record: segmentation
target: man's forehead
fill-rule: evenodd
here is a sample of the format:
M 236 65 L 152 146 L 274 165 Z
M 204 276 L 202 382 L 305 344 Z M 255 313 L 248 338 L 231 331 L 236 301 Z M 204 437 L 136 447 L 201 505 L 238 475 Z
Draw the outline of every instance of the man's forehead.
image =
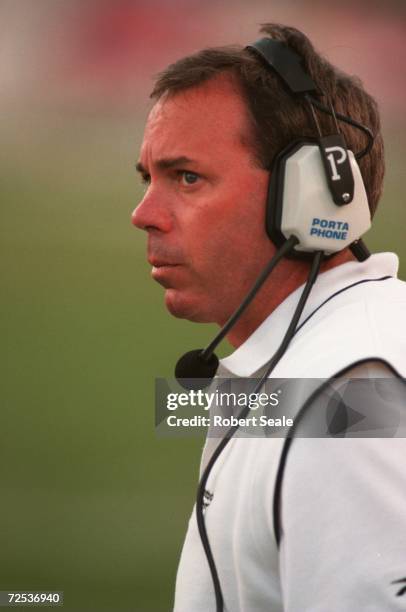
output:
M 186 138 L 190 144 L 209 141 L 215 138 L 225 144 L 227 141 L 241 144 L 247 141 L 251 128 L 248 111 L 237 85 L 229 76 L 221 75 L 210 80 L 198 86 L 173 94 L 165 95 L 157 101 L 149 114 L 145 130 L 144 141 L 153 141 L 158 138 L 162 141 L 182 138 Z

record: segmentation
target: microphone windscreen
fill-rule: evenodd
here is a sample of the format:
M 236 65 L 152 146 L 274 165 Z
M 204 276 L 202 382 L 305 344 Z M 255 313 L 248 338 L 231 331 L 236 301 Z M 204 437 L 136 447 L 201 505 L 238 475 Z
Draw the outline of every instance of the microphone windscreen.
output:
M 186 389 L 198 390 L 207 387 L 211 382 L 216 373 L 219 363 L 218 357 L 213 353 L 207 362 L 201 357 L 203 349 L 197 349 L 185 353 L 177 362 L 175 370 L 175 376 L 180 385 Z

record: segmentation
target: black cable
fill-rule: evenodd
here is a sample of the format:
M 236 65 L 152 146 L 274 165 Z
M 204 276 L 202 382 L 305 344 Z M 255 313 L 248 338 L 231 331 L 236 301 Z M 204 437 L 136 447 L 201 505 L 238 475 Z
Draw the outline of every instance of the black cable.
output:
M 336 131 L 337 134 L 341 134 L 340 129 L 338 124 L 337 117 L 335 110 L 330 97 L 327 96 L 328 104 L 328 105 L 330 109 L 331 116 L 333 117 L 334 124 Z
M 312 98 L 307 94 L 305 94 L 304 98 L 308 105 L 311 113 L 311 117 L 319 137 L 320 138 L 322 138 L 322 133 L 320 125 L 312 102 Z
M 374 135 L 370 129 L 366 126 L 351 118 L 345 115 L 335 112 L 335 117 L 340 120 L 360 130 L 367 136 L 368 142 L 366 147 L 359 152 L 354 154 L 356 159 L 360 159 L 370 152 L 372 148 L 374 141 Z M 315 106 L 320 110 L 328 115 L 333 116 L 333 115 L 330 109 L 318 100 L 312 96 L 307 96 L 311 100 L 311 104 Z
M 317 251 L 312 261 L 312 264 L 308 279 L 301 295 L 290 324 L 281 344 L 271 359 L 263 378 L 268 378 L 271 373 L 287 349 L 291 340 L 296 332 L 296 328 L 313 285 L 318 275 L 320 267 L 324 254 L 322 251 Z
M 209 566 L 215 593 L 216 605 L 216 612 L 224 612 L 224 600 L 216 566 L 211 549 L 205 524 L 203 512 L 203 507 L 205 488 L 208 478 L 215 463 L 222 452 L 239 427 L 239 424 L 230 428 L 213 453 L 202 475 L 198 488 L 196 502 L 196 515 L 199 534 Z M 304 308 L 312 287 L 317 277 L 324 254 L 322 251 L 317 251 L 314 256 L 308 278 L 297 305 L 290 324 L 279 347 L 271 359 L 266 371 L 252 393 L 258 393 L 258 392 L 287 349 L 291 340 L 295 333 L 296 327 Z M 249 411 L 249 404 L 246 404 L 238 416 L 238 420 L 245 417 Z
M 201 352 L 201 358 L 207 361 L 210 357 L 217 346 L 226 335 L 231 327 L 235 324 L 236 320 L 240 317 L 242 313 L 251 302 L 261 287 L 275 267 L 283 257 L 289 253 L 299 241 L 295 236 L 291 236 L 275 254 L 255 282 L 253 286 L 243 301 L 234 313 L 230 317 L 220 331 L 208 346 Z

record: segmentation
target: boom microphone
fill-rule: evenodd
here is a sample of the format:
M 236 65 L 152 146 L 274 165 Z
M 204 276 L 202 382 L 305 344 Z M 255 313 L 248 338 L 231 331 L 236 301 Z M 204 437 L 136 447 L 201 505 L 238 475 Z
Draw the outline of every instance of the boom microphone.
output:
M 180 385 L 189 390 L 197 390 L 208 386 L 217 371 L 219 360 L 214 352 L 217 346 L 235 324 L 256 295 L 270 274 L 282 258 L 292 250 L 300 241 L 292 235 L 278 250 L 264 269 L 243 301 L 237 309 L 230 317 L 210 344 L 204 349 L 197 349 L 187 352 L 178 360 L 175 370 L 175 376 Z M 204 384 L 202 379 L 206 379 L 206 384 Z

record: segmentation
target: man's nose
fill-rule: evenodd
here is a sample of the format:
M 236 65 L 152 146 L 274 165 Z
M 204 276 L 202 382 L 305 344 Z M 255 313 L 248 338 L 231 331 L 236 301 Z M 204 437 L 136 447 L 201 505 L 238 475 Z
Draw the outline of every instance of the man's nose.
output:
M 168 208 L 165 204 L 163 197 L 161 196 L 150 187 L 142 200 L 134 210 L 131 219 L 133 225 L 140 229 L 148 231 L 154 229 L 164 232 L 170 231 L 172 223 Z

